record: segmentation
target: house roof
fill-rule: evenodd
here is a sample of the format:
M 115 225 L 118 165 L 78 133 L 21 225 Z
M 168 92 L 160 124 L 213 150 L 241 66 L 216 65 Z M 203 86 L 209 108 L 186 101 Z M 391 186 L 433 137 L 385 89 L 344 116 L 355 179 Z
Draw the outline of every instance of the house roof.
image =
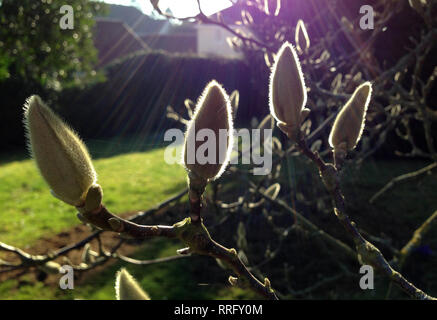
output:
M 151 48 L 157 50 L 164 50 L 169 52 L 188 53 L 193 53 L 197 52 L 197 34 L 171 34 L 161 35 L 163 34 L 155 35 L 145 35 L 140 38 Z
M 94 33 L 94 44 L 98 51 L 98 58 L 99 62 L 97 67 L 101 67 L 118 58 L 120 58 L 134 52 L 142 50 L 149 50 L 149 48 L 133 30 L 123 22 L 109 19 L 97 18 Z
M 110 5 L 109 13 L 105 18 L 122 21 L 130 27 L 136 33 L 141 37 L 145 35 L 156 34 L 166 34 L 195 33 L 195 28 L 190 24 L 174 25 L 166 19 L 155 19 L 143 13 L 137 7 L 118 5 Z
M 110 5 L 109 13 L 106 18 L 113 19 L 122 21 L 125 23 L 134 31 L 140 36 L 146 34 L 160 33 L 164 31 L 167 27 L 169 23 L 167 20 L 162 20 L 154 19 L 149 16 L 142 13 L 138 8 L 130 6 L 116 5 Z

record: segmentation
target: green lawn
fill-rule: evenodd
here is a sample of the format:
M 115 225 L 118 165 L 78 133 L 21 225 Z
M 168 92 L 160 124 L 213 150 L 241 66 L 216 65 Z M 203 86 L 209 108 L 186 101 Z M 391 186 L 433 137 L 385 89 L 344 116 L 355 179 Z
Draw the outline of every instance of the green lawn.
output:
M 78 283 L 74 290 L 63 290 L 35 281 L 31 275 L 0 282 L 0 299 L 114 299 L 114 279 L 116 271 L 124 266 L 136 277 L 153 299 L 243 299 L 253 297 L 253 293 L 237 288 L 229 288 L 226 281 L 229 274 L 218 267 L 214 260 L 208 257 L 193 257 L 186 259 L 149 266 L 137 266 L 121 263 L 116 263 L 106 268 L 84 283 Z M 388 192 L 375 204 L 369 205 L 368 198 L 394 176 L 423 167 L 424 161 L 400 160 L 394 161 L 368 160 L 359 168 L 347 168 L 344 181 L 349 213 L 360 226 L 376 235 L 384 234 L 391 238 L 395 247 L 400 248 L 408 241 L 412 233 L 437 207 L 435 192 L 437 186 L 436 173 L 424 176 L 412 182 L 400 185 Z M 105 202 L 112 211 L 118 213 L 149 208 L 181 190 L 186 185 L 183 167 L 164 163 L 163 148 L 150 150 L 150 146 L 137 147 L 134 142 L 91 142 L 90 150 L 95 158 L 95 166 L 105 193 Z M 26 247 L 42 236 L 46 237 L 78 224 L 74 209 L 52 197 L 47 186 L 40 177 L 32 161 L 23 159 L 23 155 L 12 155 L 0 158 L 0 241 L 21 247 Z M 167 239 L 153 239 L 144 243 L 132 256 L 139 259 L 151 259 L 175 254 L 175 250 L 181 248 L 181 244 Z M 418 284 L 432 294 L 436 278 L 431 266 L 435 261 L 435 256 L 420 262 L 426 276 Z M 312 183 L 306 178 L 307 166 L 296 161 L 293 166 L 296 173 L 293 177 L 297 186 Z M 315 215 L 310 218 L 336 232 L 337 220 L 330 227 L 330 219 L 322 215 Z M 425 245 L 435 249 L 436 233 L 430 232 L 424 240 Z M 346 286 L 343 294 L 338 298 L 351 298 L 350 288 Z M 388 284 L 384 282 L 377 298 L 383 298 Z M 407 271 L 411 267 L 411 263 L 406 266 Z M 356 298 L 363 297 L 361 291 Z
M 0 165 L 0 241 L 13 245 L 21 247 L 29 245 L 42 236 L 49 236 L 80 223 L 76 216 L 76 210 L 51 196 L 49 188 L 39 174 L 33 160 L 19 160 Z M 164 149 L 154 149 L 147 152 L 131 153 L 96 159 L 94 163 L 98 176 L 98 181 L 104 191 L 104 202 L 109 209 L 116 213 L 147 209 L 164 200 L 184 188 L 186 183 L 184 169 L 179 165 L 169 165 L 164 162 Z
M 123 263 L 113 264 L 85 283 L 76 285 L 75 290 L 62 290 L 58 288 L 48 287 L 42 282 L 36 282 L 29 274 L 18 279 L 11 279 L 0 283 L 0 299 L 115 299 L 114 282 L 116 271 L 125 266 L 140 282 L 153 299 L 213 299 L 218 297 L 231 299 L 246 298 L 253 294 L 237 288 L 227 289 L 227 273 L 222 272 L 213 259 L 204 256 L 151 266 L 136 266 Z M 150 149 L 150 145 L 142 144 L 132 140 L 92 141 L 89 145 L 90 151 L 95 159 L 94 163 L 98 176 L 98 180 L 104 190 L 104 202 L 114 213 L 119 213 L 150 208 L 184 188 L 186 184 L 185 171 L 180 165 L 169 165 L 164 162 L 164 148 Z M 0 241 L 24 248 L 31 245 L 42 236 L 47 237 L 80 223 L 73 208 L 52 197 L 46 184 L 40 176 L 34 163 L 24 153 L 20 153 L 0 156 Z M 181 243 L 160 239 L 145 242 L 133 256 L 140 259 L 150 259 L 172 255 L 181 247 Z M 211 272 L 221 275 L 223 279 L 215 277 L 216 284 L 210 284 Z M 208 285 L 199 284 L 199 279 L 209 283 Z
M 35 299 L 42 300 L 84 299 L 89 300 L 115 300 L 115 274 L 122 267 L 126 267 L 131 274 L 137 279 L 153 300 L 194 299 L 240 299 L 259 298 L 250 291 L 230 286 L 227 281 L 228 274 L 218 267 L 214 259 L 202 256 L 197 256 L 175 261 L 147 266 L 139 266 L 118 262 L 108 267 L 83 283 L 75 283 L 73 290 L 64 290 L 52 286 L 50 287 L 41 282 L 36 281 L 29 275 L 22 277 L 18 280 L 12 279 L 0 283 L 0 299 L 15 300 L 31 300 Z M 151 259 L 173 255 L 182 246 L 176 241 L 170 241 L 166 239 L 152 239 L 144 244 L 132 257 L 140 259 Z

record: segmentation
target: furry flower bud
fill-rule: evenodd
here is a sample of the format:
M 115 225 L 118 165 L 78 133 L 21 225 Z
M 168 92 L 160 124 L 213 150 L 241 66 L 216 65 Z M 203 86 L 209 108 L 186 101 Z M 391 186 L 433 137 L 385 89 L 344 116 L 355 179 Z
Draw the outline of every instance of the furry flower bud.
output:
M 294 140 L 298 139 L 300 132 L 300 127 L 301 123 L 309 113 L 309 109 L 304 108 L 307 98 L 307 94 L 303 76 L 298 58 L 295 50 L 292 45 L 287 42 L 283 44 L 276 56 L 270 79 L 269 95 L 270 105 L 270 111 L 273 117 L 278 121 L 277 125 L 290 139 Z
M 238 282 L 238 278 L 231 276 L 229 276 L 228 279 L 229 284 L 232 286 L 237 286 Z
M 24 121 L 26 128 L 29 148 L 43 177 L 49 185 L 57 198 L 71 205 L 78 206 L 83 205 L 88 190 L 96 181 L 96 173 L 93 167 L 87 148 L 74 131 L 69 127 L 49 108 L 43 103 L 39 96 L 34 95 L 27 99 L 24 109 Z
M 281 0 L 264 0 L 264 10 L 267 15 L 271 15 L 278 16 L 280 12 L 281 8 Z
M 115 285 L 116 297 L 117 300 L 150 300 L 149 295 L 141 288 L 137 282 L 132 276 L 126 269 L 122 268 L 121 270 L 117 272 Z
M 213 80 L 207 85 L 198 101 L 193 117 L 187 127 L 183 151 L 183 162 L 189 173 L 206 181 L 219 178 L 227 166 L 232 149 L 233 141 L 232 107 L 229 98 L 227 94 L 220 84 Z
M 300 19 L 297 24 L 295 34 L 295 41 L 298 52 L 302 54 L 304 52 L 309 49 L 310 45 L 310 40 L 304 22 Z
M 418 13 L 423 14 L 423 7 L 427 5 L 427 0 L 409 0 L 409 3 L 412 8 L 418 12 Z
M 372 87 L 370 82 L 365 82 L 356 89 L 352 96 L 345 105 L 337 116 L 331 131 L 329 138 L 329 143 L 332 148 L 334 148 L 334 152 L 338 151 L 345 152 L 354 149 L 359 141 L 365 125 L 365 118 L 369 102 L 371 97 Z

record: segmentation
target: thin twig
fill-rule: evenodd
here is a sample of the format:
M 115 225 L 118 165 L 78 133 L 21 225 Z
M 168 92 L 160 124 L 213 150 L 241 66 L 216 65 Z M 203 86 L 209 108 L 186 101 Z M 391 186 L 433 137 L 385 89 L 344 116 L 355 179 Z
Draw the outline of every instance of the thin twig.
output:
M 385 185 L 382 189 L 377 192 L 370 198 L 369 203 L 373 203 L 381 196 L 387 191 L 399 184 L 410 180 L 418 177 L 423 174 L 430 173 L 433 169 L 437 167 L 437 162 L 435 162 L 425 167 L 415 171 L 400 175 L 400 176 L 394 178 Z
M 402 274 L 394 270 L 392 266 L 387 261 L 377 247 L 365 239 L 358 230 L 355 223 L 350 220 L 346 213 L 344 199 L 340 186 L 338 172 L 334 166 L 325 164 L 320 158 L 307 147 L 304 141 L 299 141 L 298 146 L 304 155 L 313 161 L 319 169 L 321 177 L 334 202 L 334 212 L 339 221 L 352 237 L 355 243 L 362 263 L 371 265 L 386 274 L 387 277 L 412 297 L 421 300 L 436 300 L 436 298 L 430 296 L 405 279 Z

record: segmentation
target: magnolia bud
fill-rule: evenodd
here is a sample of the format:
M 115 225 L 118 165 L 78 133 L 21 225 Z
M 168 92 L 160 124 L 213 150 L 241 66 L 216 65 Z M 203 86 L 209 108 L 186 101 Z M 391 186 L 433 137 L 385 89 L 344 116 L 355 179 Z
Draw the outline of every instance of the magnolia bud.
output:
M 355 148 L 355 147 L 359 141 L 364 128 L 366 113 L 371 96 L 372 88 L 370 82 L 365 82 L 356 89 L 352 96 L 337 116 L 329 137 L 329 143 L 332 148 L 334 148 L 334 152 L 340 152 L 344 153 Z
M 353 32 L 354 28 L 352 23 L 344 16 L 342 16 L 341 19 L 341 23 L 346 27 L 349 32 Z
M 265 278 L 264 281 L 264 285 L 266 289 L 270 290 L 271 288 L 271 283 L 269 279 L 267 278 Z
M 232 149 L 233 141 L 233 134 L 232 111 L 231 104 L 228 96 L 220 84 L 213 80 L 207 85 L 198 101 L 194 115 L 188 125 L 185 140 L 183 151 L 183 161 L 186 168 L 191 174 L 190 177 L 196 176 L 205 181 L 212 179 L 216 179 L 221 176 L 227 166 Z M 197 141 L 197 139 L 204 139 L 207 141 Z
M 280 191 L 281 187 L 279 183 L 276 183 L 270 186 L 265 190 L 265 194 L 267 195 L 274 200 L 275 199 L 276 199 Z
M 260 123 L 257 128 L 260 129 L 260 130 L 262 134 L 263 130 L 269 129 L 273 129 L 274 127 L 274 120 L 271 114 L 268 114 Z
M 39 96 L 34 95 L 27 99 L 24 109 L 24 121 L 27 131 L 27 136 L 30 150 L 43 177 L 51 188 L 56 197 L 71 205 L 78 206 L 83 205 L 88 190 L 96 181 L 96 173 L 93 167 L 87 148 L 74 131 L 69 127 L 50 109 L 43 103 Z
M 135 279 L 128 273 L 126 269 L 122 268 L 121 270 L 117 272 L 115 285 L 116 297 L 117 300 L 151 300 L 147 293 L 143 291 Z
M 276 56 L 270 79 L 269 97 L 270 99 L 270 111 L 273 116 L 278 122 L 278 126 L 290 139 L 295 140 L 300 136 L 300 126 L 302 121 L 309 114 L 309 109 L 304 108 L 307 98 L 307 94 L 303 76 L 297 55 L 292 45 L 287 42 L 283 44 Z
M 281 6 L 281 0 L 264 0 L 264 10 L 267 15 L 271 15 L 278 16 L 280 12 Z
M 228 277 L 228 282 L 229 282 L 231 286 L 236 286 L 238 283 L 238 278 L 231 276 Z
M 233 116 L 235 120 L 237 112 L 238 111 L 240 95 L 238 90 L 234 90 L 231 94 L 229 98 L 230 100 L 233 112 Z
M 301 20 L 299 20 L 296 27 L 295 34 L 295 41 L 298 52 L 301 54 L 310 48 L 310 41 L 304 22 Z
M 409 0 L 409 3 L 412 8 L 418 12 L 418 13 L 423 14 L 423 11 L 424 13 L 423 7 L 427 5 L 427 1 L 425 0 Z

